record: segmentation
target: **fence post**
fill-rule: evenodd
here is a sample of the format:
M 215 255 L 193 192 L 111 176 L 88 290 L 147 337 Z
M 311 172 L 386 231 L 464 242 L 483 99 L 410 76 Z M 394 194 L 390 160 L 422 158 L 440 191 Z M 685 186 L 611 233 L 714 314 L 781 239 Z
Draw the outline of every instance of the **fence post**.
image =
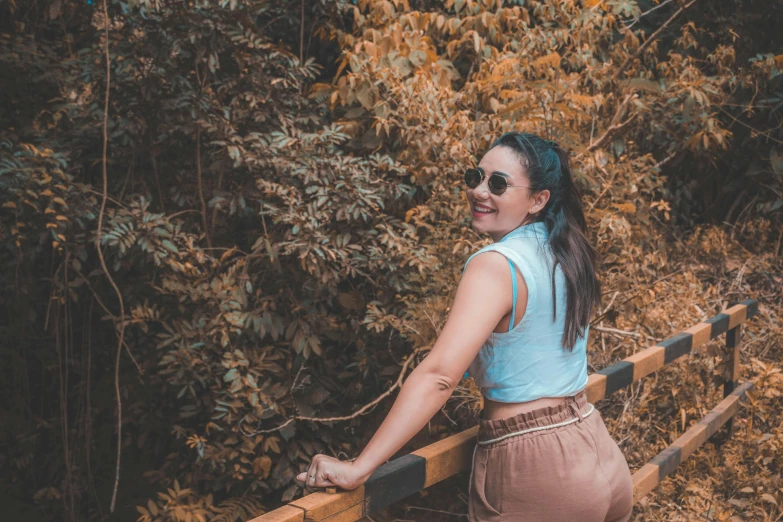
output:
M 726 346 L 729 352 L 728 358 L 726 362 L 727 371 L 730 377 L 724 381 L 724 398 L 731 394 L 737 386 L 740 376 L 741 369 L 740 356 L 740 352 L 742 332 L 742 324 L 740 324 L 727 331 L 726 338 Z M 734 433 L 734 423 L 733 418 L 727 422 L 728 430 L 728 437 L 732 437 Z

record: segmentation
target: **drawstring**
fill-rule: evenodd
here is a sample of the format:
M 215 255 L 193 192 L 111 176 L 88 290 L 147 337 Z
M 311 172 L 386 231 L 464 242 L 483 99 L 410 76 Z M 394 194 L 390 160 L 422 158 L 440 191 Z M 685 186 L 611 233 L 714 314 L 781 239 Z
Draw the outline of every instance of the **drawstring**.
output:
M 475 463 L 475 459 L 476 451 L 478 448 L 478 443 L 474 448 L 473 454 L 471 462 L 471 471 L 469 481 L 469 495 L 470 493 L 470 488 L 473 487 L 472 484 L 472 480 Z
M 575 422 L 580 422 L 591 414 L 592 414 L 595 409 L 593 405 L 589 404 L 589 410 L 583 415 L 579 414 L 578 410 L 572 409 L 575 413 L 575 418 L 570 419 L 562 422 L 546 426 L 533 427 L 512 433 L 509 433 L 497 438 L 484 441 L 478 441 L 476 445 L 487 445 L 496 442 L 498 442 L 510 437 L 543 430 L 547 430 L 556 428 L 571 424 Z M 569 409 L 572 405 L 569 400 Z M 474 449 L 474 457 L 475 455 L 475 447 Z

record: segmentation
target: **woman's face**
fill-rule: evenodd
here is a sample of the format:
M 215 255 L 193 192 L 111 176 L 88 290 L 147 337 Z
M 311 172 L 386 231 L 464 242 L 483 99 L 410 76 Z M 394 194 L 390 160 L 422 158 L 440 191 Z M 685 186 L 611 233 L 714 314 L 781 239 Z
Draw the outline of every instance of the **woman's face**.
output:
M 527 221 L 532 221 L 531 215 L 541 211 L 545 206 L 550 194 L 548 190 L 541 191 L 534 194 L 527 188 L 530 183 L 519 156 L 510 148 L 505 146 L 496 146 L 485 154 L 478 165 L 484 172 L 486 176 L 479 186 L 474 189 L 467 188 L 467 195 L 472 215 L 472 228 L 480 234 L 489 234 L 496 243 L 508 233 Z M 488 187 L 488 179 L 494 172 L 507 178 L 508 187 L 504 193 L 498 196 L 491 193 Z

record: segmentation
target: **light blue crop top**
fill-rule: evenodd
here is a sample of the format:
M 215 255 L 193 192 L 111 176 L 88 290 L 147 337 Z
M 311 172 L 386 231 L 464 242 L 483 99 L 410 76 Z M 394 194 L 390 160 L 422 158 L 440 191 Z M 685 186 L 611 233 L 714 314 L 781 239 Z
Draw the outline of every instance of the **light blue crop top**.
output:
M 548 232 L 544 223 L 538 222 L 517 227 L 497 242 L 487 246 L 470 256 L 465 265 L 475 256 L 488 251 L 498 252 L 506 257 L 511 267 L 513 295 L 512 314 L 508 332 L 491 333 L 466 372 L 465 377 L 472 376 L 486 398 L 500 402 L 525 402 L 546 397 L 560 397 L 573 395 L 585 388 L 588 380 L 586 350 L 589 325 L 582 338 L 578 338 L 571 352 L 562 347 L 566 308 L 565 278 L 559 265 L 555 268 L 556 315 L 553 322 L 552 288 L 551 284 L 553 257 L 548 241 Z M 521 321 L 515 325 L 517 292 L 515 266 L 523 276 L 528 290 L 527 306 Z

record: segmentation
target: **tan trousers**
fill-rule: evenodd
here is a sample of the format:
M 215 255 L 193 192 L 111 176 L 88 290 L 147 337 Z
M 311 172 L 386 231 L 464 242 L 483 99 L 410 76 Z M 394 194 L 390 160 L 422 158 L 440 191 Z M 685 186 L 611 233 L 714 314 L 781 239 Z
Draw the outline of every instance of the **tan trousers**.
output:
M 565 398 L 559 406 L 543 408 L 504 419 L 480 421 L 469 488 L 469 522 L 573 522 L 624 522 L 630 520 L 632 509 L 632 479 L 626 460 L 607 430 L 598 410 L 586 401 L 584 391 L 574 396 Z

